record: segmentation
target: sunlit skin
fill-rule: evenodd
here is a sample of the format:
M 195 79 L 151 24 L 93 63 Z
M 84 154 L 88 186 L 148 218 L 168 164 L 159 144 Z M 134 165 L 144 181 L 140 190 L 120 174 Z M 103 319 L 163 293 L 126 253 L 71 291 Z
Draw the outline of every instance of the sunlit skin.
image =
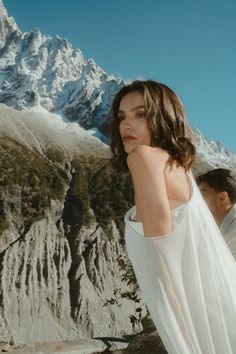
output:
M 123 97 L 120 104 L 118 115 L 120 122 L 119 129 L 122 139 L 126 153 L 128 154 L 136 147 L 140 145 L 151 145 L 151 140 L 150 135 L 147 124 L 144 98 L 142 94 L 138 92 L 131 92 Z M 126 136 L 131 136 L 134 138 L 128 137 Z
M 219 225 L 221 224 L 225 216 L 229 210 L 232 206 L 232 204 L 228 196 L 228 193 L 223 191 L 222 192 L 218 192 L 216 191 L 205 183 L 201 183 L 199 186 L 200 192 L 201 190 L 202 195 L 215 219 L 216 223 Z

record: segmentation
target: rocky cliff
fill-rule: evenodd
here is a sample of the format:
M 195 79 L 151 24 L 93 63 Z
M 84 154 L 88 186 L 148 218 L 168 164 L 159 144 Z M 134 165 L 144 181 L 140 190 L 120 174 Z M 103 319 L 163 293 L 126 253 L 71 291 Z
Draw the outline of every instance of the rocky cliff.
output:
M 111 298 L 114 289 L 119 288 L 123 291 L 130 289 L 121 281 L 121 273 L 117 261 L 119 255 L 126 255 L 123 243 L 123 215 L 132 203 L 132 195 L 129 178 L 120 177 L 112 173 L 108 165 L 109 149 L 97 139 L 82 130 L 66 129 L 63 124 L 54 125 L 54 132 L 49 143 L 47 138 L 49 126 L 45 120 L 37 121 L 37 112 L 18 112 L 1 104 L 0 109 L 0 149 L 1 153 L 0 166 L 0 259 L 1 265 L 0 340 L 18 343 L 28 343 L 62 339 L 70 339 L 97 336 L 116 336 L 133 333 L 133 328 L 127 314 L 135 314 L 135 304 L 124 298 L 120 305 L 104 306 L 107 300 Z M 76 134 L 78 140 L 77 153 L 73 141 Z M 34 123 L 27 129 L 30 115 Z

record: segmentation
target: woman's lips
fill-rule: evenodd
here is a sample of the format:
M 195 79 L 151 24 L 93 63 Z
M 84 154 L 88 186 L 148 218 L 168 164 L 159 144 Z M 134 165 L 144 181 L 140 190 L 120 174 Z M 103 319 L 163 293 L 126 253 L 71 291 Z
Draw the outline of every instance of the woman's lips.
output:
M 124 143 L 128 143 L 133 141 L 137 139 L 138 138 L 134 137 L 128 136 L 129 137 L 124 137 L 123 140 Z

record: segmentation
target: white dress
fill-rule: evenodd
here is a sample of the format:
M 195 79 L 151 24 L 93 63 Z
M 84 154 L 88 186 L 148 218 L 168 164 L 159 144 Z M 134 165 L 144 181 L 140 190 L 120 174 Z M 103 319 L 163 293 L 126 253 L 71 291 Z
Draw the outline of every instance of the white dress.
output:
M 131 221 L 137 207 L 132 207 L 125 215 L 126 226 L 125 231 L 126 248 L 142 293 L 142 297 L 147 306 L 163 342 L 169 354 L 236 354 L 236 263 L 198 189 L 193 177 L 190 174 L 189 178 L 192 190 L 190 201 L 172 211 L 173 231 L 167 235 L 152 237 L 144 237 L 142 222 Z

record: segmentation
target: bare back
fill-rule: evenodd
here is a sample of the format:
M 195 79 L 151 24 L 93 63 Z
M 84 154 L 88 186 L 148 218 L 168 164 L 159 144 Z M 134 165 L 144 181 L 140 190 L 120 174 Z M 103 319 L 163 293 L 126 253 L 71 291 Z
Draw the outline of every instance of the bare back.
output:
M 166 168 L 165 176 L 167 193 L 170 207 L 171 210 L 176 208 L 183 204 L 185 204 L 190 199 L 191 195 L 191 189 L 187 175 L 185 171 L 182 167 L 178 167 L 174 163 L 172 167 L 169 166 L 169 164 Z
M 135 193 L 135 199 L 137 210 L 137 221 L 142 221 L 144 228 L 145 236 L 158 235 L 164 235 L 172 230 L 172 221 L 171 210 L 176 208 L 181 205 L 186 203 L 190 198 L 191 193 L 187 175 L 183 167 L 178 167 L 176 163 L 169 165 L 169 154 L 165 151 L 161 149 L 148 146 L 140 146 L 129 154 L 127 161 L 133 180 Z

